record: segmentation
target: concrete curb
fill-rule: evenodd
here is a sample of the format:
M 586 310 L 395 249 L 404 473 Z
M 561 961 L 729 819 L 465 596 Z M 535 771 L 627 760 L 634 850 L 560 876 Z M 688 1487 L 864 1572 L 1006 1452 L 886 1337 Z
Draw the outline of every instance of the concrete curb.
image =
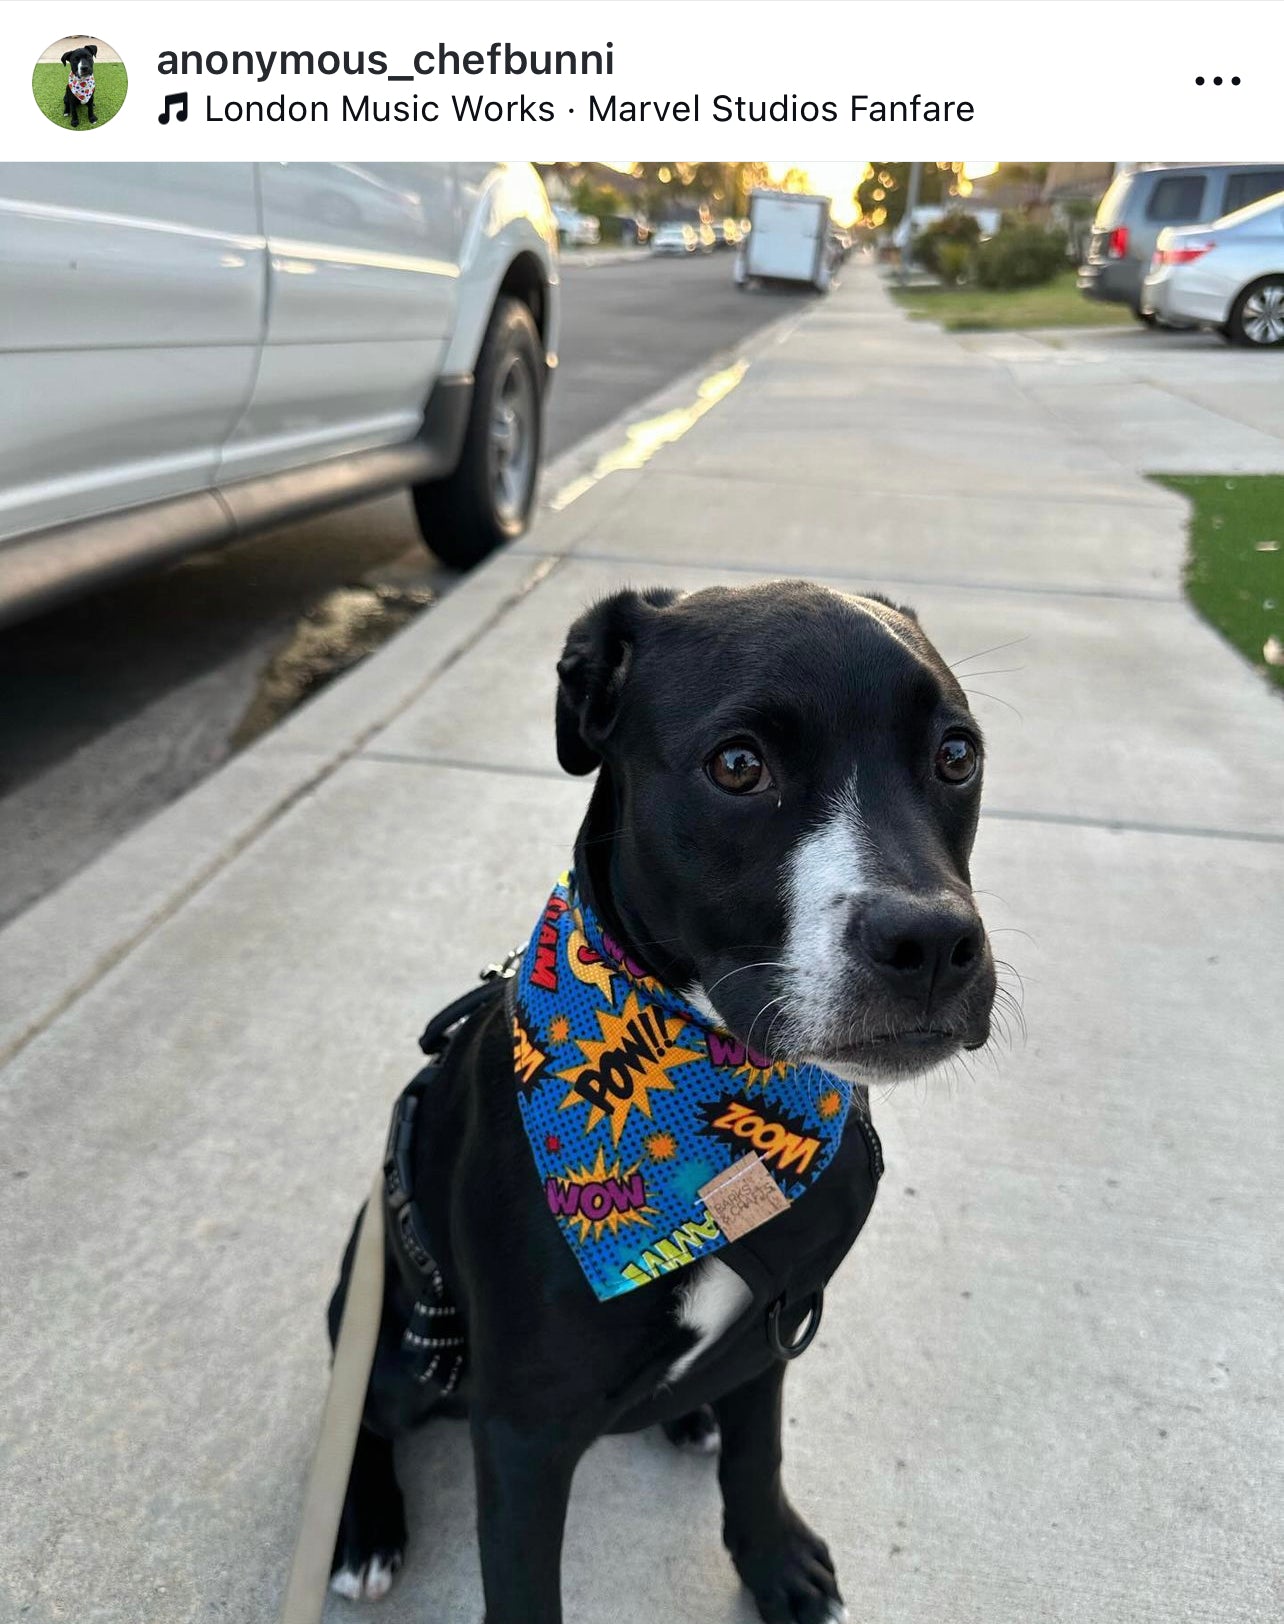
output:
M 372 656 L 336 680 L 266 736 L 142 825 L 0 930 L 0 1067 L 8 1062 L 301 798 L 305 798 L 423 692 L 547 576 L 567 549 L 556 540 L 565 522 L 552 508 L 560 491 L 591 476 L 606 452 L 624 442 L 630 426 L 689 404 L 699 382 L 734 358 L 751 359 L 786 338 L 813 307 L 794 309 L 649 397 L 555 460 L 543 473 L 546 500 L 528 541 L 496 555 Z

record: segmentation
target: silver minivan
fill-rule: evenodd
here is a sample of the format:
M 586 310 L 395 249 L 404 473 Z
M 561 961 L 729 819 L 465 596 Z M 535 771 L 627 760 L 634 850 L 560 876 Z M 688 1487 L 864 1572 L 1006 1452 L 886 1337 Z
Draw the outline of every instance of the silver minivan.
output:
M 1078 287 L 1086 297 L 1129 305 L 1139 319 L 1153 325 L 1156 315 L 1142 308 L 1142 289 L 1159 233 L 1165 228 L 1205 224 L 1284 189 L 1284 164 L 1243 164 L 1151 165 L 1115 177 L 1098 207 L 1085 259 L 1078 272 Z

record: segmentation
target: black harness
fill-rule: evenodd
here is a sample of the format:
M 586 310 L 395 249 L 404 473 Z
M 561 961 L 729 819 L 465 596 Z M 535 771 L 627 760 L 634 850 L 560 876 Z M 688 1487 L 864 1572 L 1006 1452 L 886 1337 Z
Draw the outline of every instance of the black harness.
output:
M 423 1093 L 431 1086 L 445 1061 L 451 1042 L 467 1020 L 496 996 L 514 974 L 521 955 L 517 952 L 483 972 L 481 984 L 452 1002 L 431 1019 L 418 1042 L 428 1062 L 394 1103 L 383 1166 L 384 1231 L 403 1287 L 412 1305 L 410 1319 L 402 1337 L 401 1352 L 418 1384 L 437 1387 L 443 1397 L 453 1392 L 464 1374 L 467 1357 L 465 1327 L 459 1309 L 447 1293 L 440 1268 L 433 1257 L 424 1217 L 413 1195 L 413 1151 L 416 1118 Z
M 450 1003 L 430 1020 L 418 1042 L 428 1062 L 395 1101 L 383 1166 L 385 1232 L 404 1291 L 413 1306 L 400 1348 L 418 1384 L 437 1387 L 443 1397 L 456 1390 L 467 1364 L 466 1328 L 457 1305 L 451 1301 L 432 1250 L 423 1215 L 413 1196 L 413 1153 L 415 1126 L 420 1100 L 443 1067 L 451 1042 L 469 1019 L 497 996 L 507 996 L 524 950 L 520 948 L 482 972 L 481 984 Z M 791 1360 L 807 1349 L 821 1326 L 824 1286 L 797 1295 L 790 1287 L 769 1296 L 780 1275 L 757 1249 L 753 1232 L 741 1238 L 725 1259 L 759 1300 L 769 1299 L 764 1328 L 768 1347 L 774 1359 Z M 850 1116 L 867 1144 L 875 1184 L 882 1171 L 881 1147 L 862 1098 L 854 1098 Z M 791 1341 L 785 1342 L 781 1320 L 801 1308 L 804 1314 Z

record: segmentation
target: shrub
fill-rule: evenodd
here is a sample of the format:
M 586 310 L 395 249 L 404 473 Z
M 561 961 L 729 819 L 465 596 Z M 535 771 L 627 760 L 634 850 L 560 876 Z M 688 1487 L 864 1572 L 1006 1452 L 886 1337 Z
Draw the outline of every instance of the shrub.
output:
M 934 222 L 913 238 L 910 255 L 915 262 L 950 283 L 960 280 L 981 237 L 980 223 L 971 215 L 961 212 L 951 212 Z
M 980 245 L 976 255 L 976 273 L 978 282 L 986 288 L 1013 289 L 1039 285 L 1053 279 L 1066 264 L 1067 244 L 1064 233 L 1028 224 L 1003 227 L 996 235 Z
M 973 257 L 973 248 L 962 242 L 939 242 L 935 248 L 936 270 L 940 280 L 948 286 L 955 286 L 964 281 L 969 271 Z

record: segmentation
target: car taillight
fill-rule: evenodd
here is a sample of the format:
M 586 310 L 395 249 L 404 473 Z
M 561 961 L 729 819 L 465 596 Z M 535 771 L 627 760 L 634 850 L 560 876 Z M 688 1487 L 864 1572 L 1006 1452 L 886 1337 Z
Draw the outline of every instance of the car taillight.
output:
M 1114 259 L 1121 259 L 1125 257 L 1127 252 L 1129 239 L 1129 229 L 1125 226 L 1117 226 L 1111 230 L 1107 242 L 1107 257 Z
M 1152 263 L 1156 265 L 1178 265 L 1190 263 L 1201 257 L 1215 247 L 1215 241 L 1209 240 L 1197 244 L 1157 249 Z

